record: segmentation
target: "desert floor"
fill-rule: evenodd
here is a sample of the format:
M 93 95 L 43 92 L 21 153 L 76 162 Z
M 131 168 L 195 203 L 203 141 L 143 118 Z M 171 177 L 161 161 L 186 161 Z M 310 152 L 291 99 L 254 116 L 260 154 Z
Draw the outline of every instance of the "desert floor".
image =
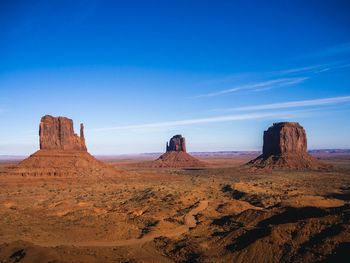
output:
M 120 171 L 114 176 L 94 178 L 88 177 L 27 177 L 0 174 L 0 262 L 349 262 L 350 248 L 350 156 L 330 156 L 320 157 L 335 166 L 331 172 L 289 172 L 285 171 L 263 172 L 253 172 L 240 167 L 253 156 L 201 157 L 210 164 L 204 169 L 161 169 L 143 168 L 142 162 L 148 161 L 133 158 L 127 159 L 105 160 Z M 8 163 L 0 163 L 0 171 L 4 171 Z

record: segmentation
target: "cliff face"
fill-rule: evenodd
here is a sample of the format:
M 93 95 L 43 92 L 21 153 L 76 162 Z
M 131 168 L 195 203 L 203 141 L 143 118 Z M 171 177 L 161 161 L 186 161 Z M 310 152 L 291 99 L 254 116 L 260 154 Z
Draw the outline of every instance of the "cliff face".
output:
M 47 115 L 42 117 L 39 125 L 40 149 L 29 157 L 7 171 L 9 173 L 24 176 L 96 176 L 113 175 L 117 172 L 114 168 L 96 159 L 87 152 L 84 135 L 84 127 L 82 123 L 80 126 L 80 136 L 74 133 L 73 122 L 71 119 L 64 117 L 54 117 Z
M 280 155 L 291 153 L 307 153 L 307 143 L 306 134 L 304 129 L 299 123 L 293 122 L 282 122 L 280 123 L 274 123 L 268 130 L 264 132 L 263 152 L 263 156 Z
M 81 123 L 80 130 L 80 136 L 74 133 L 73 122 L 71 119 L 64 117 L 55 117 L 47 115 L 43 117 L 42 116 L 39 128 L 40 144 L 40 150 L 63 150 L 84 151 L 88 151 L 85 144 L 84 131 L 84 127 Z
M 178 151 L 186 152 L 186 145 L 185 138 L 180 135 L 176 135 L 172 137 L 166 147 L 166 152 L 174 151 Z
M 255 159 L 250 161 L 247 165 L 253 168 L 262 169 L 298 169 L 302 170 L 309 169 L 325 169 L 331 167 L 311 156 L 307 151 L 307 142 L 306 133 L 303 127 L 299 123 L 293 122 L 281 122 L 279 123 L 275 123 L 264 132 L 263 141 L 263 153 Z
M 149 166 L 154 168 L 159 167 L 175 168 L 186 167 L 205 167 L 207 164 L 204 162 L 197 159 L 186 152 L 186 145 L 185 138 L 180 135 L 174 135 L 166 145 L 166 152 L 157 159 L 150 163 Z

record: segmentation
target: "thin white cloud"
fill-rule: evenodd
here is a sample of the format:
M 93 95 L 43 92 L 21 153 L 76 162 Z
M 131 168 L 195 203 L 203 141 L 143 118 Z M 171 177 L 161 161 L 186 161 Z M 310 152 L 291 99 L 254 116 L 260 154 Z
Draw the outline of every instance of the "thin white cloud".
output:
M 317 52 L 311 54 L 306 57 L 323 57 L 334 56 L 342 54 L 350 53 L 350 42 L 346 42 L 348 43 L 343 43 L 332 47 L 326 48 Z
M 344 64 L 337 67 L 337 69 L 341 69 L 348 68 L 350 67 L 350 63 L 346 63 L 348 64 Z
M 196 83 L 194 86 L 209 86 L 232 81 L 241 81 L 254 78 L 260 78 L 264 77 L 266 78 L 281 77 L 285 77 L 299 75 L 312 74 L 316 74 L 328 71 L 334 69 L 338 69 L 349 66 L 347 64 L 342 66 L 342 62 L 332 62 L 332 63 L 304 66 L 296 68 L 292 68 L 273 71 L 261 72 L 254 72 L 238 73 L 227 75 L 221 78 L 213 79 L 208 80 Z
M 238 111 L 259 110 L 271 110 L 278 109 L 295 108 L 299 107 L 318 106 L 336 104 L 345 103 L 350 102 L 350 96 L 343 96 L 339 97 L 334 97 L 318 99 L 308 100 L 294 101 L 278 103 L 266 104 L 240 107 L 230 108 L 216 109 L 211 111 L 222 111 L 220 112 L 229 111 Z
M 315 73 L 320 73 L 325 72 L 331 70 L 331 68 L 325 68 L 315 71 Z
M 319 65 L 314 65 L 302 67 L 289 69 L 285 70 L 276 71 L 277 74 L 285 75 L 290 74 L 297 74 L 304 73 L 313 72 L 316 70 L 318 71 L 328 67 L 330 66 L 325 64 L 321 64 Z
M 265 90 L 269 89 L 285 87 L 295 85 L 300 83 L 309 78 L 305 77 L 296 77 L 294 78 L 282 78 L 266 81 L 259 82 L 243 85 L 238 86 L 230 89 L 227 89 L 216 92 L 204 94 L 196 96 L 194 96 L 198 98 L 201 97 L 211 97 L 223 95 L 243 90 L 256 90 L 254 91 L 265 89 Z
M 261 112 L 255 113 L 257 112 L 247 114 L 227 115 L 223 116 L 219 116 L 204 118 L 191 119 L 174 121 L 162 122 L 143 124 L 110 127 L 90 129 L 86 131 L 93 132 L 101 132 L 123 130 L 136 130 L 154 128 L 176 127 L 181 126 L 185 126 L 199 124 L 215 123 L 228 122 L 249 120 L 258 119 L 271 118 L 269 117 L 278 118 L 287 118 L 293 116 L 297 113 L 299 114 L 302 112 L 300 111 L 296 112 L 269 112 L 259 113 Z
M 253 74 L 251 73 L 236 73 L 228 75 L 227 75 L 220 78 L 209 79 L 195 83 L 193 86 L 195 87 L 206 86 L 216 85 L 221 83 L 225 83 L 229 82 L 242 80 L 253 76 Z

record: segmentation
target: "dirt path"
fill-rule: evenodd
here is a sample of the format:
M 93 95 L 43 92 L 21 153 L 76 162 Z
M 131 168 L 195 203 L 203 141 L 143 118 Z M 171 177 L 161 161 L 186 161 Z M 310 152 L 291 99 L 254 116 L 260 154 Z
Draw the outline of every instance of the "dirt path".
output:
M 185 216 L 185 224 L 189 229 L 195 227 L 197 224 L 197 222 L 194 216 L 196 215 L 207 208 L 209 202 L 205 200 L 200 202 L 198 207 L 195 208 L 190 211 Z
M 128 246 L 141 245 L 152 240 L 157 237 L 163 236 L 168 237 L 174 237 L 179 236 L 187 232 L 192 228 L 193 228 L 198 224 L 194 216 L 207 208 L 209 203 L 206 199 L 205 201 L 200 201 L 199 206 L 193 209 L 186 214 L 184 220 L 185 224 L 180 226 L 173 229 L 169 229 L 164 233 L 158 234 L 160 233 L 150 233 L 146 235 L 141 238 L 135 238 L 126 240 L 104 241 L 90 241 L 68 242 L 63 242 L 59 243 L 51 242 L 39 243 L 33 242 L 41 246 L 49 247 L 60 246 L 69 246 L 92 247 L 109 247 L 124 246 Z

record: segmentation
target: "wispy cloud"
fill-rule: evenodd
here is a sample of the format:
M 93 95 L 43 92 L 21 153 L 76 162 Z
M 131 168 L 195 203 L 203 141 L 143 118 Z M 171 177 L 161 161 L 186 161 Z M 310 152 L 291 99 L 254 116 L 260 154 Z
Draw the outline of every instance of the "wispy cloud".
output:
M 293 78 L 282 78 L 271 80 L 253 83 L 237 86 L 232 88 L 210 93 L 195 96 L 196 98 L 203 97 L 211 97 L 223 95 L 240 91 L 245 90 L 254 90 L 252 91 L 266 90 L 296 85 L 308 79 L 307 77 L 297 77 Z
M 292 101 L 288 102 L 276 103 L 268 104 L 256 105 L 240 107 L 230 108 L 216 109 L 211 111 L 219 111 L 223 112 L 232 111 L 238 111 L 259 110 L 271 110 L 278 109 L 295 108 L 299 107 L 318 106 L 336 104 L 350 102 L 350 96 L 342 96 L 340 97 L 334 97 L 318 99 L 308 100 Z
M 294 68 L 283 70 L 275 71 L 274 73 L 278 75 L 290 75 L 297 74 L 316 73 L 320 73 L 331 69 L 334 64 L 335 63 L 331 63 L 327 64 L 322 64 L 306 66 L 304 67 Z
M 220 78 L 209 79 L 195 83 L 196 84 L 193 84 L 194 87 L 207 86 L 215 85 L 228 82 L 240 80 L 250 77 L 253 74 L 249 73 L 234 73 L 236 74 L 232 74 L 224 76 Z
M 183 120 L 172 121 L 152 123 L 122 126 L 109 127 L 90 129 L 86 131 L 93 132 L 101 132 L 123 130 L 136 130 L 154 128 L 158 128 L 173 127 L 193 125 L 200 124 L 214 123 L 229 122 L 249 120 L 257 119 L 272 118 L 270 117 L 277 118 L 288 118 L 304 112 L 300 111 L 292 111 L 290 112 L 262 112 L 264 113 L 257 112 L 246 114 L 227 115 L 223 116 L 219 116 L 204 118 L 189 119 Z
M 348 64 L 343 64 L 338 66 L 337 69 L 346 69 L 350 67 L 350 63 L 346 63 Z
M 266 71 L 265 76 L 278 76 L 282 77 L 295 76 L 307 76 L 311 77 L 313 75 L 322 73 L 330 71 L 334 71 L 342 69 L 347 68 L 349 67 L 349 63 L 345 61 L 334 61 L 325 64 L 311 65 L 302 67 L 286 69 L 284 70 L 279 70 L 271 72 L 267 72 Z
M 199 83 L 195 84 L 195 86 L 200 86 L 213 85 L 228 82 L 239 79 L 241 80 L 253 77 L 268 79 L 278 77 L 282 77 L 286 78 L 292 76 L 309 76 L 313 74 L 317 74 L 333 70 L 337 70 L 349 67 L 349 64 L 342 64 L 345 63 L 349 63 L 346 61 L 334 61 L 332 62 L 322 64 L 310 65 L 287 69 L 281 70 L 263 72 L 237 73 L 229 75 L 216 79 L 207 80 Z M 337 55 L 341 55 L 350 54 L 350 42 L 349 42 L 330 47 L 311 53 L 302 55 L 298 58 L 304 58 L 327 57 L 336 57 Z M 249 89 L 256 84 L 246 84 L 248 85 L 243 85 L 229 89 L 223 90 L 216 92 L 194 96 L 197 97 L 208 97 L 217 96 L 233 92 L 239 91 L 243 89 Z M 272 88 L 262 88 L 258 87 L 257 91 L 267 90 Z M 271 80 L 260 83 L 267 83 L 271 81 L 278 81 L 279 79 L 275 80 Z M 258 85 L 259 83 L 255 83 Z
M 310 78 L 314 75 L 330 71 L 342 70 L 350 67 L 349 63 L 345 61 L 334 61 L 328 63 L 304 66 L 294 68 L 284 69 L 274 71 L 242 73 L 237 73 L 225 76 L 225 77 L 203 81 L 193 85 L 196 86 L 213 86 L 219 84 L 236 81 L 245 82 L 249 79 L 261 79 L 253 83 L 243 84 L 237 86 L 229 89 L 226 89 L 215 92 L 194 96 L 191 98 L 209 97 L 218 96 L 239 91 L 246 89 L 252 89 L 252 91 L 263 91 L 284 86 L 282 82 L 285 81 L 285 86 L 296 84 Z M 294 79 L 296 83 L 292 83 Z M 287 84 L 290 80 L 291 84 Z M 266 79 L 263 82 L 262 79 Z
M 350 53 L 350 42 L 346 42 L 348 43 L 343 43 L 332 47 L 326 48 L 310 54 L 305 57 L 325 57 L 334 56 L 347 53 Z

